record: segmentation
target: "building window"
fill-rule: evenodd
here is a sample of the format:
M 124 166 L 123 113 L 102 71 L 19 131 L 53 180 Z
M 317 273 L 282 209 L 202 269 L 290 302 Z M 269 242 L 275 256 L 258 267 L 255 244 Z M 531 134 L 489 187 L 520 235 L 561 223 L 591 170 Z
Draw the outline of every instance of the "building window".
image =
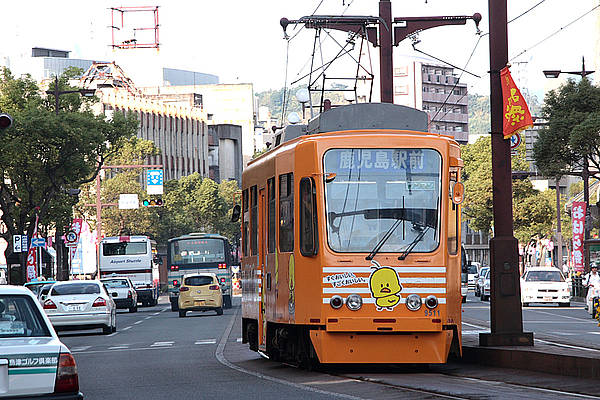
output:
M 457 132 L 463 132 L 463 127 L 461 126 L 457 126 L 453 129 Z
M 258 255 L 258 215 L 257 192 L 257 185 L 250 187 L 250 204 L 251 210 L 250 237 L 251 255 Z
M 461 94 L 461 89 L 454 89 L 453 93 L 455 94 L 453 95 L 461 95 L 462 93 Z
M 276 213 L 275 209 L 276 205 L 275 198 L 276 200 L 275 189 L 275 181 L 274 177 L 267 180 L 268 200 L 268 224 L 267 222 L 268 230 L 268 238 L 267 249 L 268 253 L 275 253 L 276 245 Z
M 294 248 L 294 186 L 293 173 L 279 175 L 279 248 L 281 252 L 291 252 Z
M 315 184 L 313 178 L 306 177 L 301 179 L 300 184 L 300 250 L 302 255 L 307 256 L 312 256 L 317 254 L 318 250 L 317 220 L 316 199 L 316 193 Z

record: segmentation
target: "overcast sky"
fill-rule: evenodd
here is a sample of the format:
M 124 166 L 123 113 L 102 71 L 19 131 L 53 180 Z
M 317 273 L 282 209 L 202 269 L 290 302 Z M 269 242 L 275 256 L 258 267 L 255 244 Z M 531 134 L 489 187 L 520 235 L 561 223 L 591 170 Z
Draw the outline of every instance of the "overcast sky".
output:
M 122 62 L 133 59 L 140 62 L 135 70 L 126 71 L 134 80 L 144 72 L 143 64 L 194 70 L 218 75 L 222 83 L 253 83 L 256 91 L 282 87 L 285 80 L 287 54 L 288 83 L 306 72 L 314 37 L 314 30 L 304 29 L 289 43 L 289 52 L 278 20 L 284 16 L 292 19 L 312 14 L 318 6 L 317 14 L 378 15 L 378 0 L 232 0 L 104 1 L 80 1 L 62 0 L 56 2 L 24 0 L 17 2 L 3 2 L 3 22 L 0 26 L 0 55 L 13 58 L 29 56 L 33 46 L 72 50 L 71 57 Z M 597 68 L 598 40 L 600 20 L 598 8 L 576 22 L 572 22 L 599 4 L 599 0 L 545 0 L 531 11 L 509 24 L 509 57 L 513 62 L 512 74 L 534 93 L 543 93 L 548 84 L 541 71 L 547 69 L 578 70 L 581 66 L 581 57 L 585 56 L 588 69 Z M 488 35 L 479 40 L 473 23 L 469 21 L 467 25 L 436 28 L 420 33 L 418 49 L 466 69 L 482 77 L 478 79 L 466 74 L 460 79 L 469 85 L 469 91 L 487 94 L 489 87 L 487 72 L 489 68 Z M 111 50 L 111 7 L 159 5 L 161 52 L 153 50 Z M 487 0 L 392 0 L 393 16 L 471 15 L 477 11 L 484 16 L 480 29 L 488 33 Z M 510 20 L 537 4 L 542 0 L 508 0 L 508 15 Z M 152 26 L 151 14 L 125 19 L 125 26 Z M 323 35 L 324 60 L 339 49 L 333 40 Z M 416 55 L 408 40 L 394 50 L 399 54 Z M 337 66 L 351 75 L 356 67 L 350 61 Z M 345 41 L 345 35 L 338 34 L 336 40 Z M 289 34 L 299 32 L 290 26 Z M 135 38 L 144 40 L 142 31 Z M 466 63 L 474 49 L 473 58 Z

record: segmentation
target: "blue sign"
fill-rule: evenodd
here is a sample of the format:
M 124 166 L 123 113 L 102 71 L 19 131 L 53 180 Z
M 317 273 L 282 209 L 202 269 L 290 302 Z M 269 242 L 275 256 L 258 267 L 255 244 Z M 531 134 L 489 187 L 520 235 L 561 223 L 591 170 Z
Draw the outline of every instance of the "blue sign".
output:
M 147 171 L 147 185 L 150 186 L 162 186 L 163 184 L 163 170 L 161 169 L 153 169 Z
M 21 245 L 22 251 L 27 251 L 28 249 L 28 236 L 24 235 L 22 235 L 21 238 Z
M 46 245 L 46 240 L 43 238 L 32 238 L 31 241 L 31 246 L 34 247 L 45 247 Z

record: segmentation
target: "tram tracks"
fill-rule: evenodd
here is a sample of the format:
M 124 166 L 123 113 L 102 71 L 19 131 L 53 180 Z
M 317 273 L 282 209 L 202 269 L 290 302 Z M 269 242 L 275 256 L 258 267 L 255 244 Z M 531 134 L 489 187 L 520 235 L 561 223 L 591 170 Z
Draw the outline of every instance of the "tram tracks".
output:
M 249 369 L 230 362 L 224 354 L 231 332 L 240 312 L 238 308 L 220 339 L 215 354 L 218 361 L 229 368 L 265 380 L 302 390 L 313 394 L 336 398 L 356 400 L 370 398 L 383 398 L 375 393 L 383 390 L 391 398 L 424 399 L 489 399 L 510 397 L 535 399 L 539 398 L 552 399 L 572 398 L 577 399 L 600 399 L 600 394 L 588 394 L 500 380 L 469 376 L 460 376 L 456 373 L 440 371 L 430 371 L 426 368 L 419 369 L 414 373 L 407 372 L 407 367 L 390 366 L 386 374 L 381 372 L 386 366 L 376 366 L 371 369 L 362 367 L 355 372 L 345 370 L 337 372 L 333 369 L 328 371 L 319 370 L 315 371 L 329 378 L 316 380 L 312 379 L 303 382 L 293 381 L 288 377 L 276 377 L 253 368 Z M 319 389 L 313 385 L 327 384 L 329 388 L 352 381 L 357 384 L 376 385 L 373 389 L 356 391 L 351 394 L 335 391 Z M 296 365 L 286 364 L 291 367 L 298 368 Z

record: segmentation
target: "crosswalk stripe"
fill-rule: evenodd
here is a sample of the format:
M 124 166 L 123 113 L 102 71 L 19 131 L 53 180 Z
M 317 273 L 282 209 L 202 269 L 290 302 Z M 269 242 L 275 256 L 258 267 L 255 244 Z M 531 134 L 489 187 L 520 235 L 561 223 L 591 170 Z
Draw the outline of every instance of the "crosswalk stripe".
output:
M 172 341 L 166 341 L 164 342 L 157 342 L 153 343 L 150 347 L 158 347 L 167 346 L 171 346 L 175 343 Z
M 204 340 L 199 340 L 194 343 L 195 345 L 212 344 L 216 344 L 216 339 L 206 339 Z

